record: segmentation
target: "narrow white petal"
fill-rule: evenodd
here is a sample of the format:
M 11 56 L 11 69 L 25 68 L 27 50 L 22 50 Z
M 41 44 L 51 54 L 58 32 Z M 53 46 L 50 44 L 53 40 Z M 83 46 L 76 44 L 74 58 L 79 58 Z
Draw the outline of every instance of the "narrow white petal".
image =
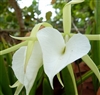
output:
M 24 64 L 25 59 L 25 55 L 26 49 L 28 47 L 24 46 L 22 47 L 15 52 L 13 56 L 12 67 L 13 70 L 18 80 L 23 84 L 25 83 L 23 83 L 24 81 L 24 66 L 25 62 Z
M 24 83 L 26 90 L 27 95 L 28 95 L 32 87 L 36 77 L 39 69 L 42 65 L 42 54 L 40 46 L 38 42 L 35 42 L 34 45 L 31 57 L 30 57 L 26 70 L 25 78 L 24 79 Z

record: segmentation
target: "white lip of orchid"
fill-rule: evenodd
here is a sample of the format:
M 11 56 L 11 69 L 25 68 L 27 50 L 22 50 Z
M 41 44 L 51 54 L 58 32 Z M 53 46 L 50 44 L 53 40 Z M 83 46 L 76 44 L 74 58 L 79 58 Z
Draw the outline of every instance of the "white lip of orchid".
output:
M 40 30 L 39 31 L 37 34 L 37 38 L 40 44 L 43 54 L 43 60 L 44 70 L 45 72 L 49 78 L 52 89 L 53 87 L 53 77 L 66 66 L 76 60 L 80 58 L 88 53 L 90 49 L 90 45 L 88 40 L 84 35 L 80 34 L 81 33 L 75 35 L 68 40 L 68 38 L 65 44 L 65 41 L 62 36 L 60 32 L 56 30 L 57 29 L 46 27 L 48 28 L 44 28 Z

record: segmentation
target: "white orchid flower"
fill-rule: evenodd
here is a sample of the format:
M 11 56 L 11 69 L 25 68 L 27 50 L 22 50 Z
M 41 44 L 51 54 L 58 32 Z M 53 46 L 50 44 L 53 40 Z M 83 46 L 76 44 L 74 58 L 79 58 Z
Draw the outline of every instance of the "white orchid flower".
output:
M 41 23 L 37 25 L 33 29 L 31 34 L 30 37 L 13 37 L 13 38 L 21 40 L 25 40 L 26 41 L 19 44 L 6 50 L 0 51 L 0 55 L 7 53 L 8 53 L 17 49 L 18 49 L 14 54 L 12 64 L 12 68 L 18 80 L 18 82 L 14 85 L 10 87 L 17 87 L 17 89 L 14 95 L 18 95 L 23 87 L 25 86 L 26 90 L 26 94 L 29 95 L 29 93 L 33 85 L 37 75 L 39 68 L 43 65 L 45 73 L 46 73 L 48 77 L 52 88 L 53 88 L 53 79 L 55 75 L 59 73 L 62 69 L 71 63 L 80 58 L 82 58 L 86 63 L 87 61 L 89 66 L 93 71 L 95 73 L 99 80 L 100 82 L 99 73 L 99 72 L 96 66 L 95 65 L 86 54 L 89 52 L 90 48 L 90 44 L 87 38 L 88 37 L 89 39 L 94 40 L 98 40 L 100 36 L 100 35 L 98 36 L 96 35 L 95 37 L 91 38 L 91 36 L 87 35 L 87 37 L 81 34 L 80 33 L 72 35 L 70 32 L 71 28 L 71 4 L 79 3 L 85 1 L 83 0 L 73 0 L 66 4 L 63 10 L 63 26 L 65 38 L 63 38 L 62 34 L 57 30 L 53 28 L 49 28 L 52 27 L 52 26 L 45 23 Z M 39 29 L 41 25 L 43 25 L 47 28 L 44 28 L 40 30 Z M 92 63 L 93 64 L 90 64 L 88 63 Z M 72 71 L 71 69 L 70 73 Z M 22 46 L 25 45 L 27 46 Z M 84 56 L 85 55 L 87 56 Z
M 65 67 L 69 64 L 82 57 L 88 53 L 90 49 L 90 44 L 88 40 L 84 35 L 80 34 L 81 33 L 76 34 L 70 38 L 68 38 L 68 35 L 66 36 L 67 40 L 65 40 L 59 31 L 53 28 L 51 28 L 47 27 L 42 29 L 37 33 L 37 37 L 41 47 L 43 55 L 43 62 L 44 70 L 48 77 L 52 88 L 53 88 L 53 77 L 58 73 Z
M 33 85 L 37 75 L 37 73 L 39 69 L 42 65 L 43 62 L 44 69 L 50 81 L 52 89 L 53 87 L 53 83 L 52 85 L 53 78 L 56 74 L 60 72 L 64 67 L 81 57 L 87 54 L 90 49 L 90 45 L 88 39 L 84 36 L 81 34 L 77 34 L 73 36 L 69 39 L 68 40 L 68 35 L 66 36 L 67 40 L 65 41 L 61 33 L 55 29 L 53 28 L 47 27 L 42 29 L 37 32 L 37 39 L 39 40 L 34 42 L 34 46 L 31 52 L 32 52 L 26 67 L 26 71 L 24 68 L 25 68 L 25 57 L 26 59 L 27 46 L 23 46 L 16 51 L 13 56 L 12 67 L 13 70 L 17 78 L 24 87 L 25 85 L 27 95 L 28 95 Z
M 17 78 L 20 82 L 22 84 L 25 86 L 27 95 L 29 95 L 29 93 L 32 87 L 34 82 L 37 75 L 37 73 L 42 64 L 42 54 L 40 46 L 38 42 L 36 41 L 34 44 L 34 46 L 32 52 L 32 53 L 29 60 L 27 65 L 26 70 L 24 70 L 25 62 L 26 54 L 27 46 L 24 46 L 19 49 L 14 53 L 13 58 L 12 64 L 12 68 Z
M 13 72 L 14 70 L 15 75 L 20 83 L 22 85 L 20 85 L 17 83 L 15 83 L 15 85 L 13 86 L 9 86 L 12 87 L 17 87 L 16 91 L 14 95 L 16 95 L 16 93 L 20 93 L 21 89 L 25 86 L 26 90 L 26 94 L 29 95 L 29 93 L 34 83 L 35 79 L 37 75 L 38 70 L 39 70 L 42 65 L 42 53 L 41 48 L 38 41 L 37 42 L 36 33 L 39 32 L 37 31 L 43 27 L 40 26 L 47 27 L 52 27 L 49 23 L 43 22 L 45 23 L 40 23 L 36 25 L 35 26 L 32 30 L 31 35 L 28 37 L 17 37 L 11 36 L 12 38 L 20 40 L 24 40 L 25 41 L 21 43 L 5 50 L 0 51 L 0 55 L 2 55 L 13 51 L 17 49 L 19 49 L 14 53 L 13 57 L 12 66 Z M 16 85 L 17 84 L 17 86 L 14 86 Z

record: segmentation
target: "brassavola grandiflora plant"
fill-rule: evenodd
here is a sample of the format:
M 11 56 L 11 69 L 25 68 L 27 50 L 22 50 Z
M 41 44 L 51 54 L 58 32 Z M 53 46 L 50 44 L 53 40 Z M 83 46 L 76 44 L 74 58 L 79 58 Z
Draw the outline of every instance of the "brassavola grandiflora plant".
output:
M 74 34 L 70 33 L 71 29 L 71 4 L 74 4 L 79 3 L 85 1 L 83 0 L 72 0 L 65 5 L 63 9 L 63 25 L 64 33 L 60 33 L 58 30 L 53 28 L 50 24 L 45 22 L 37 24 L 33 29 L 32 28 L 31 35 L 28 37 L 15 37 L 11 36 L 12 38 L 20 40 L 25 40 L 19 44 L 5 50 L 0 51 L 0 55 L 1 55 L 17 50 L 14 54 L 12 58 L 12 68 L 16 77 L 19 80 L 13 85 L 9 87 L 17 87 L 16 92 L 15 90 L 15 95 L 18 95 L 24 86 L 26 90 L 26 94 L 29 95 L 31 89 L 34 83 L 38 72 L 41 66 L 43 66 L 45 74 L 46 74 L 50 82 L 52 89 L 54 88 L 53 85 L 53 80 L 54 76 L 59 74 L 60 71 L 67 66 L 72 77 L 73 82 L 75 90 L 76 95 L 78 95 L 76 88 L 77 88 L 75 82 L 74 74 L 73 73 L 71 63 L 80 58 L 87 64 L 97 77 L 100 82 L 100 76 L 99 71 L 95 64 L 88 55 L 89 50 L 90 52 L 91 46 L 89 40 L 99 40 L 100 35 L 84 35 L 80 33 Z M 58 76 L 58 78 L 62 85 L 64 86 L 62 82 L 60 77 Z M 42 29 L 41 28 L 40 30 L 41 26 L 45 26 Z

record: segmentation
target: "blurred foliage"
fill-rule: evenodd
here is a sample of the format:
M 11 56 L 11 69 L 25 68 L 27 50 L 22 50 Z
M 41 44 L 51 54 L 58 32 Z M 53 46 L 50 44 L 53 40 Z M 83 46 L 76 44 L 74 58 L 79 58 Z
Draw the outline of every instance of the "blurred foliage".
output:
M 73 23 L 79 28 L 87 29 L 88 28 L 95 22 L 94 20 L 94 16 L 95 10 L 94 12 L 95 7 L 95 3 L 94 0 L 85 0 L 85 2 L 78 4 L 72 5 L 72 19 L 73 19 L 72 23 Z M 14 10 L 9 3 L 8 0 L 0 0 L 0 29 L 19 29 L 19 25 L 17 20 L 16 17 Z M 30 7 L 25 7 L 21 9 L 22 11 L 23 18 L 24 22 L 24 24 L 27 29 L 30 28 L 34 27 L 34 25 L 38 23 L 43 21 L 43 17 L 40 17 L 41 12 L 38 8 L 39 5 L 37 0 L 33 0 L 32 5 L 28 6 Z M 64 6 L 68 0 L 64 1 L 65 0 L 52 0 L 51 4 L 52 6 L 55 10 L 56 16 L 55 16 L 52 18 L 51 19 L 52 14 L 53 14 L 51 10 L 47 10 L 49 11 L 45 14 L 46 21 L 52 24 L 55 28 L 62 29 L 62 10 Z
M 90 26 L 95 22 L 94 20 L 94 16 L 95 10 L 94 12 L 95 7 L 95 3 L 94 0 L 85 0 L 85 2 L 72 6 L 72 15 L 73 21 L 78 28 L 82 28 L 86 29 Z

